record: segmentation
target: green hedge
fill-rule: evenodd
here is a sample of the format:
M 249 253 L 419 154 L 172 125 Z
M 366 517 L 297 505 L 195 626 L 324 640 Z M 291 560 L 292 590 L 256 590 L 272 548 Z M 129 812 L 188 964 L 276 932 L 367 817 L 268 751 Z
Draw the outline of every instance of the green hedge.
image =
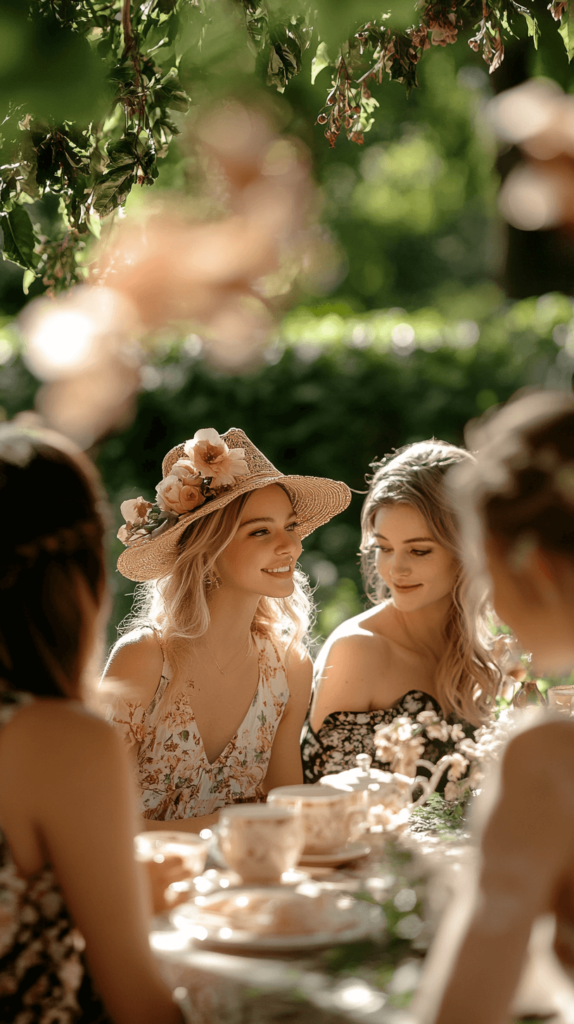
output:
M 402 310 L 377 311 L 362 317 L 350 316 L 344 306 L 294 310 L 284 319 L 277 342 L 268 350 L 266 365 L 246 375 L 228 376 L 209 367 L 198 353 L 197 339 L 163 338 L 163 355 L 146 371 L 135 420 L 127 430 L 102 442 L 94 452 L 120 526 L 119 501 L 141 493 L 151 499 L 159 477 L 162 457 L 171 446 L 189 437 L 200 427 L 213 426 L 221 432 L 232 426 L 241 427 L 282 471 L 335 477 L 362 491 L 370 462 L 404 443 L 434 436 L 461 444 L 466 422 L 525 386 L 570 387 L 574 368 L 574 325 L 571 300 L 556 294 L 504 305 L 489 288 L 467 294 L 458 318 L 451 307 L 447 316 L 432 308 L 409 314 Z M 347 511 L 306 540 L 302 562 L 316 585 L 320 610 L 317 632 L 325 636 L 342 619 L 362 609 L 363 601 L 357 558 L 361 497 L 356 495 Z M 13 349 L 16 335 L 8 324 L 0 334 L 0 403 L 8 417 L 32 405 L 36 384 Z M 114 570 L 121 544 L 112 541 L 111 577 L 116 597 L 110 636 L 113 640 L 117 623 L 129 610 L 133 585 Z
M 461 444 L 466 421 L 525 386 L 570 387 L 574 362 L 574 334 L 570 330 L 572 303 L 562 296 L 552 295 L 499 307 L 480 320 L 444 320 L 434 309 L 409 315 L 401 310 L 381 311 L 359 320 L 332 312 L 295 311 L 284 322 L 281 335 L 265 366 L 245 376 L 227 376 L 210 368 L 197 355 L 194 341 L 168 347 L 164 357 L 146 373 L 147 389 L 140 396 L 137 416 L 129 430 L 102 443 L 96 456 L 119 520 L 119 500 L 142 493 L 149 499 L 159 478 L 161 459 L 171 446 L 189 437 L 200 427 L 213 426 L 221 432 L 232 426 L 240 426 L 282 471 L 335 477 L 362 491 L 370 462 L 404 443 L 434 436 Z M 363 601 L 357 558 L 361 496 L 355 496 L 348 510 L 306 540 L 302 563 L 318 587 L 319 631 L 324 636 L 342 619 L 362 609 Z M 133 586 L 114 573 L 116 593 L 114 623 L 128 611 Z

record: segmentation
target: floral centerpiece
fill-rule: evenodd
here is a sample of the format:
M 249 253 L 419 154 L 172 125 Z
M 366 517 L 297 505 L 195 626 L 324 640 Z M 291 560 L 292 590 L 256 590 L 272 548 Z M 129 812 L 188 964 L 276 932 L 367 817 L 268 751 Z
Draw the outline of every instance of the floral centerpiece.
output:
M 435 710 L 424 710 L 412 715 L 403 715 L 375 730 L 375 749 L 380 760 L 389 763 L 391 772 L 414 778 L 420 766 L 432 774 L 441 768 L 446 774 L 443 796 L 447 804 L 454 804 L 467 798 L 471 792 L 479 791 L 487 769 L 498 760 L 511 734 L 518 726 L 517 714 L 510 709 L 501 711 L 499 719 L 474 730 L 472 726 L 446 722 Z M 435 754 L 432 760 L 422 757 L 424 753 Z
M 193 439 L 186 441 L 184 447 L 185 457 L 177 460 L 156 488 L 156 502 L 152 503 L 141 497 L 124 501 L 121 505 L 121 512 L 126 522 L 117 533 L 118 538 L 125 546 L 130 546 L 153 534 L 157 535 L 172 526 L 183 514 L 188 513 L 220 494 L 235 483 L 238 477 L 248 475 L 249 471 L 243 448 L 230 449 L 214 428 L 207 428 L 196 431 Z

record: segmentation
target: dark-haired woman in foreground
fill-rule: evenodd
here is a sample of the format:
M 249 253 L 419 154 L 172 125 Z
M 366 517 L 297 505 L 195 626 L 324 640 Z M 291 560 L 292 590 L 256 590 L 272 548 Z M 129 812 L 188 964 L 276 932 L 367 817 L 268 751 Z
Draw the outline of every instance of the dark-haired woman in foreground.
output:
M 563 965 L 574 979 L 574 719 L 545 718 L 510 741 L 504 758 L 494 802 L 482 836 L 482 868 L 466 917 L 460 913 L 464 931 L 454 956 L 451 951 L 457 908 L 444 921 L 429 959 L 428 969 L 416 1004 L 417 1020 L 437 1024 L 500 1024 L 509 1019 L 510 1007 L 520 976 L 533 923 L 545 914 L 556 915 L 555 949 Z M 501 619 L 511 627 L 523 647 L 532 652 L 535 670 L 556 675 L 568 674 L 574 664 L 574 397 L 564 393 L 542 393 L 515 400 L 469 437 L 479 449 L 478 463 L 452 481 L 468 531 L 467 546 L 488 570 L 492 583 L 494 606 Z M 568 1012 L 574 1010 L 573 989 Z
M 82 706 L 82 692 L 86 671 L 107 607 L 102 543 L 104 531 L 98 485 L 90 463 L 58 435 L 6 426 L 0 428 L 0 494 L 6 518 L 0 537 L 0 1020 L 17 1024 L 47 1024 L 113 1020 L 117 1024 L 177 1024 L 182 1018 L 162 981 L 149 948 L 147 900 L 133 857 L 134 812 L 131 780 L 122 746 L 113 729 Z M 103 1001 L 93 992 L 92 977 Z

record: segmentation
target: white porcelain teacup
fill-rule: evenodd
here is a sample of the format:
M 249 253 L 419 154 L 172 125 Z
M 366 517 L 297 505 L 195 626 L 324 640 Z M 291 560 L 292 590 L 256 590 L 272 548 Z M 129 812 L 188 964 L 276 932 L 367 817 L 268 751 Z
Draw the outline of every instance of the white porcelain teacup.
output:
M 305 838 L 304 853 L 309 854 L 331 853 L 344 847 L 351 837 L 354 828 L 356 816 L 353 795 L 323 786 L 313 785 L 294 785 L 275 788 L 268 793 L 268 805 L 291 808 L 300 812 L 302 819 Z
M 245 883 L 271 884 L 279 882 L 283 874 L 296 866 L 304 844 L 304 836 L 301 818 L 294 808 L 262 804 L 238 804 L 221 809 L 217 831 L 219 847 L 228 866 L 240 876 Z

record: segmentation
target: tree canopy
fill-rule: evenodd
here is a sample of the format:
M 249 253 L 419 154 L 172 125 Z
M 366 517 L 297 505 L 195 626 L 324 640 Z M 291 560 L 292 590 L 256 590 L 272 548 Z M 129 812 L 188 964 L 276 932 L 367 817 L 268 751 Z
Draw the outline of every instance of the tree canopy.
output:
M 526 32 L 537 47 L 541 29 L 532 7 L 509 0 L 462 0 L 414 5 L 412 0 L 394 0 L 387 14 L 372 0 L 342 4 L 336 0 L 282 2 L 278 0 L 131 0 L 0 0 L 0 224 L 3 234 L 3 258 L 24 268 L 24 290 L 36 279 L 55 293 L 84 278 L 89 238 L 101 231 L 102 221 L 123 205 L 133 187 L 153 185 L 173 138 L 182 131 L 182 114 L 231 91 L 253 92 L 259 85 L 283 92 L 299 76 L 318 83 L 324 98 L 310 114 L 333 146 L 341 134 L 358 144 L 384 114 L 374 93 L 385 78 L 404 84 L 407 91 L 419 85 L 419 64 L 428 50 L 445 48 L 463 38 L 483 56 L 491 72 L 500 67 L 507 41 Z M 574 30 L 568 3 L 554 1 L 548 5 L 570 59 L 574 51 Z

